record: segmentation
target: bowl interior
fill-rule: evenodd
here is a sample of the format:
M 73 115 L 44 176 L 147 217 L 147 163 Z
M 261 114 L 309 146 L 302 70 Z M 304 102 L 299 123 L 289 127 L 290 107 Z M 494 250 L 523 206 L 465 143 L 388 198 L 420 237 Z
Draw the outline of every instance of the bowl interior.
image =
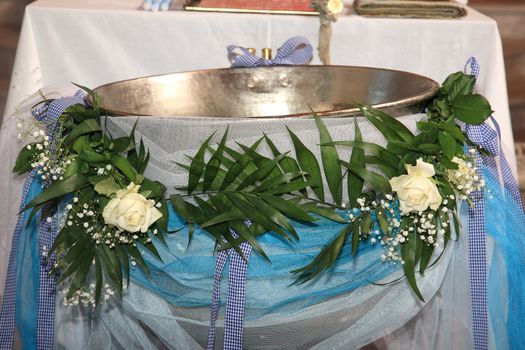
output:
M 396 116 L 419 112 L 423 104 L 436 93 L 439 86 L 435 81 L 422 76 L 406 72 L 364 67 L 338 66 L 282 66 L 274 67 L 218 69 L 168 74 L 127 80 L 104 85 L 95 89 L 100 98 L 101 107 L 114 115 L 175 116 L 251 118 L 266 118 L 300 116 L 308 115 L 313 110 L 322 116 L 345 116 L 359 114 L 358 105 L 363 104 L 386 110 Z

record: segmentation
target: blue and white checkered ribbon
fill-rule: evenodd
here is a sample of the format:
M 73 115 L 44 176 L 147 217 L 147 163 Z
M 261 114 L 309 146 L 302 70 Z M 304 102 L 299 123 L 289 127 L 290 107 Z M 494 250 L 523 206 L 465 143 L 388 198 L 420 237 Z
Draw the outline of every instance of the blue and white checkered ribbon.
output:
M 20 233 L 24 225 L 24 215 L 20 214 L 17 221 L 12 240 L 12 247 L 9 258 L 8 268 L 3 298 L 2 307 L 0 313 L 0 350 L 11 350 L 13 347 L 13 340 L 15 320 L 16 298 L 16 263 L 17 249 L 19 242 Z M 28 192 L 36 172 L 34 169 L 27 176 L 23 188 L 23 194 L 20 209 L 21 211 L 25 206 L 25 198 Z
M 171 0 L 145 0 L 143 3 L 142 8 L 146 11 L 156 12 L 159 11 L 166 11 L 170 10 L 173 1 Z
M 210 327 L 208 335 L 207 350 L 213 350 L 215 345 L 216 331 L 216 321 L 218 316 L 220 297 L 221 277 L 229 256 L 230 262 L 228 276 L 228 282 L 227 301 L 225 317 L 224 350 L 237 350 L 242 349 L 245 294 L 245 289 L 247 269 L 247 263 L 253 246 L 244 241 L 240 246 L 244 258 L 233 248 L 218 252 L 217 256 L 214 280 L 214 284 L 211 307 L 211 316 Z M 237 234 L 231 230 L 233 237 L 237 239 Z M 245 224 L 249 225 L 249 221 Z
M 313 58 L 313 48 L 307 39 L 301 36 L 297 36 L 289 39 L 279 48 L 276 57 L 272 59 L 265 59 L 257 56 L 250 53 L 246 48 L 234 45 L 229 45 L 227 48 L 228 54 L 232 61 L 231 68 L 246 67 L 272 66 L 281 65 L 299 65 L 308 63 Z M 236 49 L 242 52 L 242 54 L 236 55 L 235 54 Z
M 486 241 L 486 230 L 484 200 L 484 192 L 480 190 L 472 193 L 470 197 L 473 203 L 468 209 L 468 247 L 469 273 L 474 343 L 474 350 L 488 350 L 488 321 L 487 288 L 487 264 Z M 522 205 L 519 187 L 501 148 L 499 127 L 495 119 L 491 117 L 495 130 L 486 124 L 476 125 L 463 125 L 464 130 L 471 141 L 486 150 L 491 156 L 485 156 L 476 151 L 473 156 L 477 169 L 477 174 L 481 179 L 483 166 L 495 177 L 499 179 L 497 163 L 495 157 L 499 156 L 504 187 L 506 191 L 516 202 Z M 479 76 L 479 65 L 474 57 L 469 57 L 465 67 L 465 74 L 470 69 L 470 74 Z
M 39 249 L 40 259 L 38 293 L 38 305 L 36 331 L 37 346 L 39 350 L 53 349 L 56 288 L 56 276 L 49 273 L 53 267 L 56 260 L 55 255 L 47 256 L 47 252 L 53 243 L 58 231 L 58 225 L 57 208 L 46 205 L 42 210 L 41 220 L 39 230 Z M 18 219 L 13 238 L 4 293 L 2 308 L 0 314 L 0 350 L 12 349 L 15 321 L 16 289 L 16 268 L 15 263 L 19 238 L 23 225 L 24 215 L 20 214 Z M 32 113 L 35 118 L 46 125 L 46 132 L 53 142 L 56 138 L 58 118 L 71 106 L 77 104 L 85 104 L 83 91 L 78 91 L 74 96 L 57 99 L 49 103 L 45 103 L 33 109 Z M 25 199 L 36 172 L 32 171 L 27 177 L 24 186 L 22 200 L 20 208 L 25 207 Z M 49 185 L 49 181 L 43 185 Z
M 247 269 L 247 264 L 252 248 L 249 243 L 245 242 L 239 246 L 245 258 L 232 248 L 226 251 L 221 251 L 217 253 L 211 309 L 211 316 L 210 327 L 208 335 L 207 350 L 213 350 L 215 345 L 216 331 L 216 323 L 219 309 L 221 277 L 229 256 L 230 259 L 226 312 L 225 317 L 224 350 L 235 350 L 242 349 L 244 312 L 245 308 L 245 289 Z M 227 47 L 228 53 L 232 60 L 231 68 L 242 67 L 250 67 L 284 65 L 296 65 L 308 63 L 312 59 L 313 49 L 309 42 L 306 38 L 297 36 L 286 41 L 279 50 L 275 58 L 267 60 L 253 55 L 245 48 L 233 45 Z M 239 50 L 243 53 L 239 55 L 233 54 L 235 50 Z M 236 233 L 232 231 L 233 236 L 237 237 Z M 245 224 L 250 225 L 249 220 Z

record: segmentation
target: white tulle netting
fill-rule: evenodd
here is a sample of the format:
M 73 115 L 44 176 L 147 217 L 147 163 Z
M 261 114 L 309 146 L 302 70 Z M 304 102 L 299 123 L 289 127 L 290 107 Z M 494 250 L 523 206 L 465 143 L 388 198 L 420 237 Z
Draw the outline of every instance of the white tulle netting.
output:
M 470 328 L 469 294 L 464 281 L 468 279 L 464 242 L 459 241 L 452 244 L 439 263 L 429 270 L 418 282 L 423 293 L 429 302 L 425 305 L 417 300 L 404 280 L 388 286 L 368 285 L 346 295 L 333 298 L 309 307 L 291 312 L 274 312 L 245 322 L 244 345 L 246 349 L 357 349 L 372 343 L 373 348 L 403 349 L 412 348 L 438 349 L 471 347 Z M 73 309 L 61 309 L 57 330 L 57 348 L 140 348 L 197 349 L 205 347 L 209 323 L 209 308 L 180 308 L 170 304 L 152 292 L 135 284 L 131 284 L 122 303 L 110 304 L 88 315 Z M 163 182 L 171 193 L 175 187 L 186 185 L 187 172 L 176 163 L 188 163 L 187 156 L 194 155 L 204 139 L 215 132 L 212 144 L 217 142 L 228 127 L 229 147 L 237 148 L 236 143 L 251 145 L 266 133 L 282 152 L 294 150 L 286 128 L 290 128 L 319 157 L 319 138 L 317 128 L 312 119 L 265 119 L 192 118 L 160 116 L 140 118 L 137 125 L 137 140 L 141 137 L 151 154 L 150 162 L 145 175 Z M 331 118 L 324 120 L 334 140 L 352 140 L 354 135 L 354 118 Z M 108 118 L 107 128 L 115 137 L 129 134 L 138 117 Z M 358 123 L 366 141 L 381 144 L 386 143 L 380 133 L 367 121 L 359 118 Z M 413 131 L 416 121 L 425 116 L 419 114 L 400 118 Z M 221 348 L 223 323 L 220 318 L 216 348 Z M 340 157 L 347 160 L 350 156 L 350 149 L 341 148 Z M 263 144 L 259 150 L 269 155 Z
M 387 286 L 371 284 L 346 294 L 291 312 L 274 311 L 263 316 L 249 319 L 245 322 L 244 345 L 245 349 L 357 349 L 364 347 L 371 349 L 472 349 L 467 259 L 466 234 L 461 234 L 456 242 L 451 242 L 438 264 L 428 269 L 424 276 L 418 276 L 418 284 L 427 302 L 419 302 L 404 280 Z M 60 294 L 57 298 L 55 330 L 55 349 L 200 349 L 205 347 L 209 323 L 209 309 L 205 307 L 180 307 L 169 303 L 157 294 L 131 281 L 122 301 L 113 299 L 94 310 L 80 307 L 62 306 Z M 310 119 L 243 120 L 220 118 L 141 117 L 137 127 L 137 139 L 142 138 L 151 153 L 151 159 L 145 175 L 163 182 L 171 193 L 175 187 L 185 185 L 187 173 L 175 163 L 188 163 L 186 155 L 193 155 L 204 139 L 215 132 L 214 141 L 218 141 L 228 126 L 230 146 L 236 148 L 235 142 L 250 145 L 264 134 L 268 135 L 282 152 L 293 150 L 285 125 L 295 132 L 308 147 L 318 155 L 318 133 L 314 122 Z M 2 219 L 11 226 L 17 210 L 12 204 L 19 201 L 21 179 L 16 179 L 5 169 L 1 169 L 3 179 L 16 186 L 4 186 L 1 205 L 4 209 Z M 331 118 L 324 120 L 334 140 L 352 140 L 354 132 L 354 118 Z M 1 144 L 6 153 L 2 154 L 2 161 L 12 163 L 19 147 L 14 147 L 16 136 L 12 120 L 6 119 L 3 126 Z M 107 129 L 115 136 L 129 134 L 137 117 L 108 118 Z M 381 144 L 386 143 L 378 131 L 366 121 L 359 119 L 358 123 L 366 141 Z M 71 87 L 44 89 L 44 95 L 53 97 L 70 95 L 75 92 Z M 41 98 L 38 94 L 24 103 L 18 110 L 17 115 L 29 118 L 30 107 Z M 425 116 L 419 114 L 400 118 L 413 131 L 416 122 Z M 222 306 L 218 324 L 217 349 L 222 348 L 223 312 Z M 11 227 L 0 236 L 3 249 L 7 253 L 12 231 Z M 351 150 L 341 148 L 340 157 L 348 160 Z M 2 265 L 7 269 L 7 254 L 2 254 Z M 210 279 L 210 298 L 213 284 Z M 462 218 L 467 217 L 463 209 Z

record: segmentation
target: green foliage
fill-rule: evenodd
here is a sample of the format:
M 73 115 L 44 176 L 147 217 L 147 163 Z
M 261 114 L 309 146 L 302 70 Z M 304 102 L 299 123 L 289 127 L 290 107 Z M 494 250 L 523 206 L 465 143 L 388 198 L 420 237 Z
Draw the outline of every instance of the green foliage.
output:
M 116 182 L 113 177 L 108 177 L 105 179 L 97 182 L 94 186 L 94 190 L 98 193 L 107 197 L 108 197 L 120 190 L 121 188 Z
M 380 193 L 391 193 L 389 178 L 405 174 L 405 164 L 414 164 L 418 158 L 437 160 L 441 172 L 458 167 L 451 159 L 463 152 L 460 146 L 468 140 L 455 120 L 478 123 L 486 119 L 491 110 L 484 100 L 472 94 L 475 78 L 456 72 L 448 78 L 429 107 L 429 120 L 416 123 L 419 133 L 415 134 L 397 119 L 382 111 L 363 106 L 362 111 L 367 120 L 381 132 L 387 141 L 386 148 L 364 141 L 356 121 L 354 140 L 334 141 L 320 117 L 313 113 L 313 117 L 319 131 L 321 157 L 320 162 L 292 130 L 288 130 L 295 152 L 295 158 L 279 151 L 268 135 L 251 146 L 239 145 L 241 153 L 225 146 L 227 133 L 224 134 L 217 148 L 210 147 L 211 135 L 203 144 L 188 166 L 184 166 L 189 172 L 188 195 L 171 197 L 173 204 L 190 225 L 198 224 L 216 238 L 218 249 L 237 248 L 242 241 L 252 242 L 260 254 L 267 257 L 256 243 L 257 236 L 272 231 L 289 240 L 299 238 L 290 221 L 315 221 L 315 214 L 344 224 L 340 232 L 308 265 L 293 271 L 298 276 L 297 283 L 304 283 L 332 267 L 351 236 L 352 255 L 357 253 L 360 237 L 366 237 L 374 225 L 370 214 L 366 213 L 351 223 L 341 217 L 336 210 L 342 203 L 342 182 L 347 175 L 347 189 L 351 207 L 356 207 L 358 198 L 368 196 L 363 190 L 367 184 Z M 405 274 L 416 295 L 422 299 L 415 280 L 416 265 L 422 274 L 428 268 L 434 250 L 432 246 L 423 244 L 415 234 L 401 250 L 402 258 L 407 262 L 404 266 Z M 384 234 L 388 233 L 389 219 L 383 209 L 377 208 L 377 224 Z M 352 147 L 352 153 L 348 162 L 339 158 L 337 147 Z M 268 158 L 256 151 L 263 140 L 272 152 L 274 158 Z M 334 203 L 327 203 L 323 187 L 323 172 Z M 440 185 L 440 190 L 448 193 L 450 185 Z M 230 230 L 238 231 L 239 239 L 232 238 Z M 368 165 L 374 165 L 381 173 L 367 169 Z M 243 223 L 248 219 L 252 226 L 248 227 Z
M 320 143 L 321 157 L 325 176 L 329 189 L 336 204 L 340 206 L 342 202 L 342 173 L 338 153 L 336 148 L 332 143 L 333 141 L 326 127 L 320 117 L 313 113 L 313 116 L 318 128 L 320 137 Z
M 35 144 L 30 144 L 22 149 L 19 153 L 16 160 L 15 165 L 11 171 L 19 175 L 26 173 L 32 169 L 31 164 L 35 155 L 36 155 L 37 151 Z M 29 150 L 28 148 L 29 145 Z
M 73 127 L 64 140 L 65 145 L 71 145 L 79 136 L 95 132 L 101 131 L 99 122 L 95 119 L 85 119 L 79 124 Z
M 323 272 L 324 272 L 334 265 L 343 248 L 348 236 L 351 234 L 355 236 L 353 232 L 353 224 L 349 224 L 344 226 L 334 240 L 324 247 L 318 255 L 313 259 L 311 263 L 301 268 L 291 271 L 298 276 L 295 283 L 300 284 L 310 281 Z
M 415 232 L 412 232 L 408 238 L 408 242 L 401 246 L 401 256 L 404 262 L 403 267 L 404 272 L 408 282 L 410 286 L 420 300 L 425 301 L 417 285 L 415 274 L 418 256 L 417 255 L 417 245 L 418 241 L 419 241 Z
M 26 206 L 23 210 L 32 209 L 31 217 L 48 204 L 54 205 L 67 196 L 72 195 L 78 199 L 78 205 L 88 204 L 100 213 L 115 193 L 131 182 L 141 184 L 141 193 L 161 204 L 162 217 L 153 226 L 162 232 L 156 237 L 163 241 L 162 233 L 167 231 L 168 208 L 164 195 L 166 188 L 158 182 L 147 179 L 143 175 L 150 156 L 141 140 L 137 149 L 134 132 L 135 127 L 131 135 L 118 138 L 102 134 L 100 109 L 98 107 L 98 97 L 87 88 L 81 87 L 92 94 L 91 99 L 94 104 L 92 108 L 76 105 L 69 107 L 59 119 L 59 123 L 63 136 L 59 143 L 59 153 L 70 160 L 62 175 L 63 179 L 54 181 Z M 95 304 L 100 302 L 103 285 L 107 283 L 121 296 L 124 280 L 129 280 L 130 259 L 134 260 L 144 271 L 149 272 L 140 252 L 133 244 L 142 246 L 156 257 L 160 258 L 159 253 L 148 237 L 143 235 L 130 244 L 120 244 L 112 248 L 103 243 L 97 244 L 85 228 L 73 224 L 64 226 L 59 232 L 49 253 L 56 253 L 58 257 L 54 272 L 60 272 L 59 282 L 68 285 L 66 296 L 70 297 L 79 290 L 86 289 L 90 283 L 95 282 Z M 12 172 L 20 174 L 29 171 L 37 153 L 37 148 L 32 145 L 30 149 L 24 148 L 19 155 Z
M 300 140 L 289 128 L 288 130 L 291 138 L 293 142 L 298 163 L 301 168 L 304 172 L 308 173 L 309 177 L 309 181 L 310 187 L 315 194 L 319 200 L 324 201 L 324 195 L 323 184 L 320 167 L 317 160 L 315 156 Z
M 456 97 L 452 102 L 452 106 L 454 111 L 454 115 L 457 119 L 469 124 L 478 125 L 484 122 L 493 112 L 488 101 L 482 96 L 478 94 L 474 94 L 472 95 L 461 95 Z
M 292 271 L 297 277 L 296 283 L 304 283 L 331 269 L 346 248 L 357 256 L 360 241 L 366 239 L 374 226 L 381 230 L 383 235 L 389 236 L 391 227 L 389 214 L 380 207 L 374 209 L 376 216 L 366 210 L 350 221 L 342 216 L 344 183 L 346 183 L 350 207 L 359 207 L 358 198 L 365 198 L 370 202 L 377 199 L 376 191 L 384 195 L 391 192 L 389 179 L 406 173 L 406 164 L 414 164 L 418 158 L 434 163 L 436 171 L 435 181 L 443 198 L 455 193 L 445 174 L 458 167 L 452 159 L 463 154 L 463 145 L 471 143 L 456 122 L 479 124 L 485 121 L 492 112 L 486 98 L 472 93 L 476 78 L 459 72 L 450 75 L 428 107 L 427 120 L 418 122 L 416 134 L 388 113 L 365 106 L 361 107 L 363 115 L 385 138 L 385 147 L 365 141 L 356 120 L 354 140 L 333 140 L 321 117 L 312 113 L 319 132 L 319 160 L 291 129 L 287 129 L 293 145 L 293 153 L 279 150 L 267 134 L 251 145 L 238 144 L 236 150 L 228 146 L 228 129 L 216 145 L 212 144 L 214 134 L 205 139 L 196 154 L 188 156 L 189 164 L 180 164 L 188 173 L 188 181 L 182 193 L 171 196 L 170 203 L 187 224 L 190 245 L 197 224 L 215 239 L 217 250 L 233 248 L 241 255 L 240 244 L 248 241 L 264 259 L 270 260 L 256 239 L 267 232 L 273 232 L 292 243 L 300 238 L 293 222 L 315 224 L 320 216 L 342 225 L 339 233 L 305 266 Z M 136 122 L 130 135 L 117 138 L 102 132 L 98 97 L 89 89 L 81 87 L 90 93 L 93 107 L 71 106 L 60 119 L 62 137 L 60 146 L 70 163 L 63 173 L 63 179 L 54 182 L 23 209 L 32 208 L 32 216 L 49 203 L 54 205 L 66 196 L 72 194 L 79 199 L 79 204 L 95 202 L 101 212 L 119 189 L 123 189 L 131 182 L 141 185 L 140 193 L 160 204 L 163 217 L 153 225 L 162 232 L 168 231 L 168 205 L 164 195 L 166 188 L 160 183 L 144 177 L 150 155 L 142 140 L 135 141 Z M 143 235 L 130 244 L 118 245 L 112 248 L 104 244 L 96 244 L 90 235 L 75 224 L 61 229 L 51 250 L 59 255 L 57 270 L 62 272 L 60 281 L 69 284 L 68 296 L 82 289 L 94 275 L 96 303 L 100 301 L 103 284 L 107 283 L 121 295 L 123 282 L 129 281 L 130 259 L 149 274 L 141 253 L 142 247 L 160 260 L 159 253 L 148 237 Z M 416 270 L 422 275 L 433 263 L 434 246 L 424 243 L 414 230 L 400 249 L 404 272 L 408 282 L 418 298 L 423 299 L 416 282 Z M 457 208 L 453 200 L 448 205 L 453 218 L 440 212 L 433 218 L 436 228 L 445 223 L 445 245 L 451 238 L 451 223 L 458 229 Z M 30 170 L 37 153 L 36 147 L 21 150 L 12 172 L 22 174 Z M 350 159 L 342 160 L 337 150 L 342 147 L 352 147 Z M 323 175 L 333 201 L 328 201 L 323 186 Z M 271 152 L 271 157 L 258 150 L 263 143 Z M 403 229 L 412 225 L 405 216 L 401 224 Z M 159 240 L 164 243 L 164 237 L 160 233 Z
M 450 75 L 444 82 L 438 93 L 437 97 L 429 104 L 427 114 L 432 121 L 440 122 L 441 121 L 448 121 L 453 118 L 469 124 L 481 124 L 491 115 L 492 111 L 489 103 L 484 97 L 478 94 L 473 94 L 473 90 L 476 80 L 474 76 L 465 74 L 461 72 L 457 72 Z
M 365 167 L 350 163 L 342 161 L 341 160 L 341 164 L 345 167 L 351 172 L 355 175 L 359 177 L 366 182 L 371 184 L 375 188 L 379 191 L 383 193 L 387 193 L 391 192 L 391 187 L 389 181 L 384 176 L 366 169 Z
M 348 174 L 347 181 L 348 196 L 349 200 L 349 204 L 351 208 L 357 207 L 357 200 L 361 195 L 363 189 L 364 183 L 364 179 L 352 172 Z M 365 153 L 363 149 L 358 147 L 353 147 L 352 152 L 349 163 L 354 165 L 360 168 L 364 168 L 366 163 Z M 355 141 L 361 143 L 362 141 L 362 135 L 358 125 L 357 120 L 354 120 L 355 130 Z
M 26 210 L 48 202 L 52 200 L 60 199 L 68 194 L 73 193 L 82 188 L 88 185 L 88 177 L 83 174 L 79 174 L 77 173 L 63 180 L 57 181 L 53 183 L 41 193 L 26 205 L 26 207 L 22 210 Z

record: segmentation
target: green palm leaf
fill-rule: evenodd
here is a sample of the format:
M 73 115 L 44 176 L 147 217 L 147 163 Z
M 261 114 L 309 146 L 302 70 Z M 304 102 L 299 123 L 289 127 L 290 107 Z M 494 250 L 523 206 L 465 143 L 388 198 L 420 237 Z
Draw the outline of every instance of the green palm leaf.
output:
M 296 160 L 286 155 L 279 163 L 280 168 L 283 173 L 293 173 L 300 172 L 301 170 Z M 265 140 L 271 150 L 274 157 L 275 157 L 282 153 L 277 148 L 270 138 L 265 134 Z M 307 190 L 299 190 L 306 198 L 307 194 Z
M 225 212 L 221 213 L 206 221 L 201 224 L 201 227 L 204 229 L 215 225 L 230 222 L 228 221 L 242 220 L 246 217 L 244 213 L 238 209 L 237 208 L 233 208 L 232 210 Z
M 246 218 L 249 218 L 253 222 L 258 224 L 265 228 L 266 230 L 275 232 L 287 240 L 290 240 L 290 238 L 279 224 L 277 224 L 272 220 L 271 213 L 262 208 L 255 207 L 245 199 L 244 196 L 238 193 L 232 193 L 226 192 L 226 195 L 234 205 L 244 213 Z
M 79 189 L 89 185 L 88 179 L 87 175 L 76 173 L 65 179 L 53 182 L 52 184 L 36 197 L 21 210 L 24 211 L 28 209 L 42 204 L 52 200 L 61 198 L 69 193 L 73 193 Z
M 306 175 L 306 173 L 298 171 L 300 172 L 286 173 L 281 174 L 263 181 L 259 186 L 254 189 L 254 192 L 264 192 L 274 188 L 281 185 L 286 184 L 293 180 L 298 178 Z
M 316 196 L 322 201 L 324 201 L 324 193 L 323 184 L 320 167 L 315 156 L 300 140 L 291 130 L 287 128 L 291 138 L 294 145 L 295 151 L 299 165 L 302 171 L 308 173 L 309 179 L 310 187 Z
M 306 181 L 302 178 L 298 178 L 290 182 L 277 186 L 272 189 L 270 189 L 265 193 L 273 195 L 289 194 L 293 192 L 298 191 L 300 192 L 311 186 L 312 183 L 310 181 Z
M 373 108 L 369 108 L 366 110 L 365 117 L 367 114 L 373 116 L 381 121 L 383 126 L 384 125 L 387 127 L 393 132 L 403 141 L 407 143 L 412 143 L 414 136 L 414 134 L 401 122 L 387 113 L 381 110 Z
M 234 183 L 238 178 L 240 174 L 247 170 L 250 163 L 252 159 L 246 154 L 244 154 L 238 158 L 229 169 L 227 172 L 219 190 L 223 190 Z M 252 167 L 251 172 L 255 171 L 256 167 L 251 163 Z
M 298 205 L 304 210 L 308 212 L 313 213 L 333 221 L 341 223 L 347 223 L 348 221 L 343 218 L 335 211 L 333 207 L 328 207 L 319 205 L 314 202 L 311 202 Z
M 357 200 L 361 194 L 363 189 L 364 184 L 364 180 L 360 177 L 350 172 L 347 178 L 348 198 L 349 196 L 350 207 L 357 207 Z M 354 164 L 355 166 L 363 168 L 366 166 L 365 159 L 365 154 L 363 149 L 358 147 L 353 147 L 350 159 L 350 164 Z M 354 138 L 356 142 L 362 142 L 362 135 L 359 127 L 356 120 L 354 118 L 355 134 L 355 138 Z
M 397 167 L 399 163 L 400 159 L 396 154 L 378 145 L 371 143 L 366 142 L 348 141 L 337 141 L 332 143 L 337 146 L 342 146 L 355 148 L 356 147 L 363 149 L 365 152 L 375 156 L 380 160 L 386 164 L 393 167 Z
M 366 156 L 366 163 L 376 165 L 388 178 L 392 178 L 397 176 L 401 174 L 403 172 L 399 172 L 397 168 L 392 167 L 380 161 L 377 157 L 373 156 Z
M 296 231 L 285 216 L 278 210 L 257 196 L 252 194 L 247 193 L 243 193 L 243 195 L 254 207 L 259 208 L 261 212 L 273 222 L 279 226 L 285 229 L 295 237 L 298 241 L 299 237 Z
M 425 301 L 417 285 L 415 275 L 416 257 L 416 253 L 417 237 L 415 232 L 409 234 L 408 241 L 401 245 L 401 256 L 404 262 L 402 266 L 410 286 L 414 292 L 421 301 Z
M 391 192 L 391 187 L 389 181 L 383 176 L 377 173 L 370 171 L 363 167 L 359 167 L 353 164 L 344 161 L 340 161 L 342 165 L 349 169 L 353 173 L 358 176 L 366 182 L 370 183 L 376 190 L 383 193 L 387 193 Z
M 391 129 L 387 123 L 385 123 L 376 116 L 368 109 L 362 109 L 363 114 L 370 123 L 374 125 L 374 127 L 380 131 L 388 142 L 397 141 L 404 141 L 395 131 Z
M 342 176 L 341 167 L 339 163 L 339 156 L 336 147 L 330 143 L 334 142 L 329 132 L 322 120 L 317 114 L 313 113 L 314 118 L 319 132 L 321 146 L 320 146 L 322 162 L 326 180 L 328 185 L 328 187 L 336 204 L 340 206 L 342 201 Z
M 301 284 L 306 283 L 325 271 L 332 267 L 340 253 L 348 236 L 352 231 L 354 225 L 350 224 L 342 228 L 334 240 L 333 240 L 326 246 L 320 252 L 311 263 L 301 268 L 291 271 L 298 276 L 294 284 Z
M 203 192 L 207 191 L 210 187 L 216 176 L 223 161 L 223 154 L 228 132 L 228 128 L 227 128 L 222 138 L 216 151 L 212 155 L 207 164 L 204 171 L 204 175 Z
M 204 141 L 191 162 L 190 167 L 187 190 L 189 195 L 193 192 L 199 182 L 204 170 L 204 155 L 206 151 L 207 146 L 214 134 L 214 133 Z
M 261 167 L 254 171 L 247 177 L 243 181 L 235 190 L 240 190 L 248 186 L 253 185 L 257 182 L 262 180 L 272 173 L 274 169 L 276 169 L 278 162 L 287 154 L 282 154 L 271 160 L 263 162 Z
M 95 281 L 96 279 L 95 288 L 95 304 L 99 305 L 98 304 L 100 299 L 102 288 L 103 282 L 103 278 L 102 267 L 100 259 L 99 254 L 100 253 L 96 252 L 94 257 L 95 265 Z
M 311 216 L 304 210 L 298 205 L 290 200 L 286 200 L 278 196 L 271 195 L 267 194 L 258 194 L 264 201 L 290 218 L 302 221 L 311 222 L 317 220 Z

